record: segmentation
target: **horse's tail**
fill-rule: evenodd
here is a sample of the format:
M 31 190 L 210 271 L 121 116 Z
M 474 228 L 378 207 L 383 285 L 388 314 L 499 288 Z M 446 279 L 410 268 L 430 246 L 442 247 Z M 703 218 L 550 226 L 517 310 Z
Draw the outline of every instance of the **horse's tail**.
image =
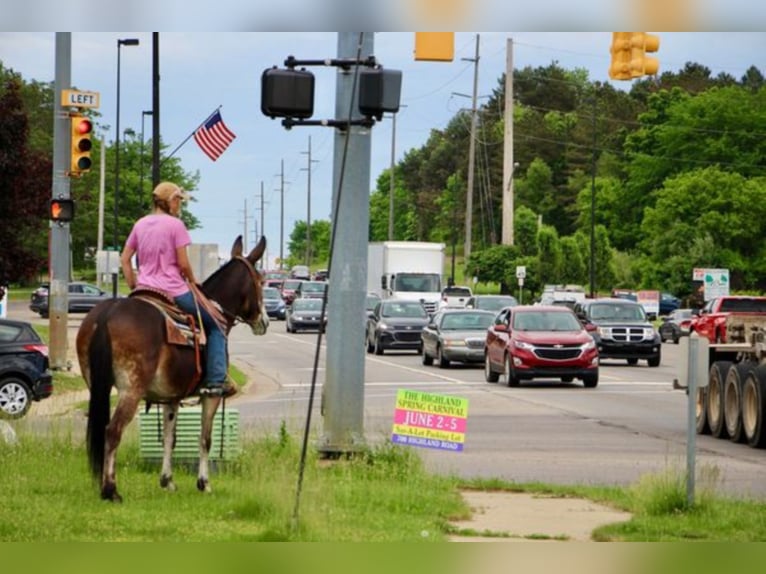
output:
M 105 444 L 106 427 L 110 420 L 110 398 L 111 390 L 114 384 L 114 375 L 112 363 L 112 350 L 110 333 L 105 321 L 101 318 L 98 322 L 91 339 L 88 351 L 88 357 L 90 373 L 90 395 L 87 426 L 87 447 L 90 466 L 94 478 L 101 479 L 104 466 Z

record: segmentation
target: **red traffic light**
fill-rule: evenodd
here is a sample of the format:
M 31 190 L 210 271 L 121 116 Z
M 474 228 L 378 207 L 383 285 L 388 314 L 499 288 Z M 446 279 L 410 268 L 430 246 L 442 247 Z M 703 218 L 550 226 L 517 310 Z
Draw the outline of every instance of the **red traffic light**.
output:
M 74 125 L 73 129 L 78 133 L 82 135 L 91 133 L 93 129 L 92 122 L 85 118 L 76 118 L 72 120 Z
M 92 137 L 93 127 L 92 121 L 80 114 L 73 114 L 71 118 L 70 141 L 70 176 L 79 176 L 91 169 L 92 161 L 90 157 L 90 153 L 93 147 Z
M 73 199 L 53 199 L 50 203 L 50 218 L 52 221 L 63 222 L 69 222 L 73 220 L 74 216 L 75 205 Z

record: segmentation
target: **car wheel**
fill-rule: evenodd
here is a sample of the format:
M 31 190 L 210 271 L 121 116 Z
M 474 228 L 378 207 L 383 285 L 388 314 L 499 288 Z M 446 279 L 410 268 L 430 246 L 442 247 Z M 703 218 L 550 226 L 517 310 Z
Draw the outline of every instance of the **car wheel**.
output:
M 627 364 L 633 366 L 637 365 L 638 363 L 638 359 L 636 358 L 629 358 L 631 359 L 627 359 Z
M 661 360 L 661 356 L 658 354 L 657 356 L 647 359 L 648 366 L 651 367 L 658 367 L 660 364 Z
M 423 347 L 421 361 L 423 365 L 427 366 L 431 366 L 433 363 L 433 358 L 426 352 L 424 348 Z
M 570 383 L 573 381 L 574 377 L 570 376 L 565 376 L 567 377 L 561 377 L 561 381 L 564 383 Z
M 673 335 L 672 340 L 675 345 L 679 344 L 679 334 L 676 332 L 674 332 Z
M 663 331 L 660 330 L 659 332 L 661 343 L 665 343 L 667 339 L 668 338 L 664 335 Z
M 510 354 L 506 354 L 505 359 L 505 376 L 508 387 L 514 387 L 519 386 L 521 380 L 513 374 L 513 370 L 511 366 L 511 361 Z
M 599 375 L 597 370 L 595 373 L 583 376 L 583 383 L 585 388 L 594 388 L 598 385 Z
M 497 383 L 499 379 L 499 373 L 492 371 L 490 360 L 487 352 L 485 349 L 484 362 L 484 368 L 485 380 L 490 383 Z
M 372 354 L 374 350 L 374 346 L 372 341 L 368 334 L 366 338 L 366 349 L 368 354 Z
M 450 361 L 444 357 L 441 346 L 437 346 L 437 351 L 436 360 L 440 368 L 449 368 L 450 364 Z
M 19 378 L 11 376 L 0 381 L 0 418 L 18 419 L 24 416 L 30 409 L 32 400 L 30 389 L 26 382 Z
M 377 336 L 375 337 L 374 346 L 374 351 L 375 355 L 382 355 L 384 354 L 384 350 L 379 337 Z

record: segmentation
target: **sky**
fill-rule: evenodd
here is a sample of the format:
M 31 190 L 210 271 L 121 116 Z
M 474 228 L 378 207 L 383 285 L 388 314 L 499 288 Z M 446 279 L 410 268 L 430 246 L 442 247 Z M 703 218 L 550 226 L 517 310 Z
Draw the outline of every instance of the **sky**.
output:
M 194 243 L 215 243 L 226 254 L 237 234 L 244 233 L 247 218 L 247 247 L 253 247 L 255 226 L 269 240 L 269 261 L 279 254 L 280 235 L 284 237 L 284 254 L 295 221 L 307 219 L 308 150 L 311 137 L 311 219 L 329 219 L 333 170 L 334 128 L 322 127 L 283 128 L 280 121 L 265 117 L 260 110 L 260 86 L 262 71 L 273 66 L 282 67 L 290 54 L 299 59 L 320 59 L 337 57 L 337 32 L 296 32 L 160 33 L 160 79 L 161 133 L 169 152 L 177 147 L 220 105 L 224 122 L 237 138 L 216 162 L 212 162 L 191 138 L 175 153 L 186 172 L 199 172 L 200 182 L 189 208 L 203 226 L 190 232 Z M 508 39 L 513 40 L 513 60 L 515 68 L 546 66 L 555 61 L 567 69 L 586 68 L 591 80 L 612 82 L 620 89 L 630 89 L 630 82 L 609 80 L 611 32 L 458 32 L 455 36 L 455 59 L 451 62 L 414 61 L 414 32 L 375 32 L 373 54 L 384 67 L 402 71 L 401 109 L 397 115 L 393 157 L 399 162 L 407 151 L 424 145 L 432 129 L 443 129 L 460 108 L 470 108 L 477 34 L 479 38 L 478 89 L 479 105 L 493 92 L 505 70 Z M 117 39 L 138 38 L 140 45 L 120 47 L 120 132 L 131 128 L 140 139 L 143 118 L 145 139 L 151 136 L 151 117 L 141 113 L 152 108 L 152 35 L 148 32 L 72 32 L 72 86 L 100 93 L 102 135 L 111 143 L 116 136 Z M 726 71 L 739 79 L 751 64 L 766 72 L 763 59 L 766 37 L 765 32 L 658 32 L 660 71 L 678 71 L 690 60 L 707 66 L 714 76 Z M 54 32 L 0 32 L 0 60 L 28 80 L 50 81 L 54 79 L 55 36 Z M 371 129 L 371 189 L 375 188 L 377 177 L 392 164 L 392 120 L 387 116 Z M 316 78 L 314 119 L 330 119 L 334 117 L 336 68 L 310 67 Z M 280 163 L 284 162 L 284 230 L 280 233 Z M 264 229 L 260 229 L 260 186 L 264 186 Z M 114 183 L 106 181 L 106 194 L 113 193 Z

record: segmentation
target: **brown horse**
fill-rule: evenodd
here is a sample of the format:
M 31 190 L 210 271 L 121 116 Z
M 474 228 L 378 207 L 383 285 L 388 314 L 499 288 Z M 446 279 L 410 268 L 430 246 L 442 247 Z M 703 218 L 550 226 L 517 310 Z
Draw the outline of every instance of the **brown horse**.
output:
M 163 404 L 163 458 L 160 483 L 163 488 L 174 491 L 171 462 L 179 402 L 189 394 L 195 378 L 199 376 L 194 348 L 169 344 L 166 337 L 166 319 L 162 312 L 149 302 L 133 297 L 106 301 L 94 308 L 83 321 L 77 335 L 76 346 L 81 370 L 90 390 L 87 430 L 87 448 L 90 465 L 94 478 L 101 481 L 101 498 L 121 502 L 116 486 L 115 471 L 116 452 L 124 430 L 134 417 L 141 400 Z M 254 264 L 262 257 L 266 244 L 265 238 L 244 258 L 241 235 L 233 244 L 230 260 L 207 279 L 201 287 L 208 298 L 218 303 L 226 320 L 226 334 L 238 321 L 248 324 L 256 335 L 265 333 L 269 322 L 262 301 L 262 279 Z M 202 421 L 199 448 L 199 464 L 197 488 L 202 491 L 211 491 L 208 476 L 208 457 L 210 449 L 213 419 L 222 397 L 209 395 L 202 398 Z M 110 419 L 110 394 L 113 386 L 117 389 L 118 402 Z

